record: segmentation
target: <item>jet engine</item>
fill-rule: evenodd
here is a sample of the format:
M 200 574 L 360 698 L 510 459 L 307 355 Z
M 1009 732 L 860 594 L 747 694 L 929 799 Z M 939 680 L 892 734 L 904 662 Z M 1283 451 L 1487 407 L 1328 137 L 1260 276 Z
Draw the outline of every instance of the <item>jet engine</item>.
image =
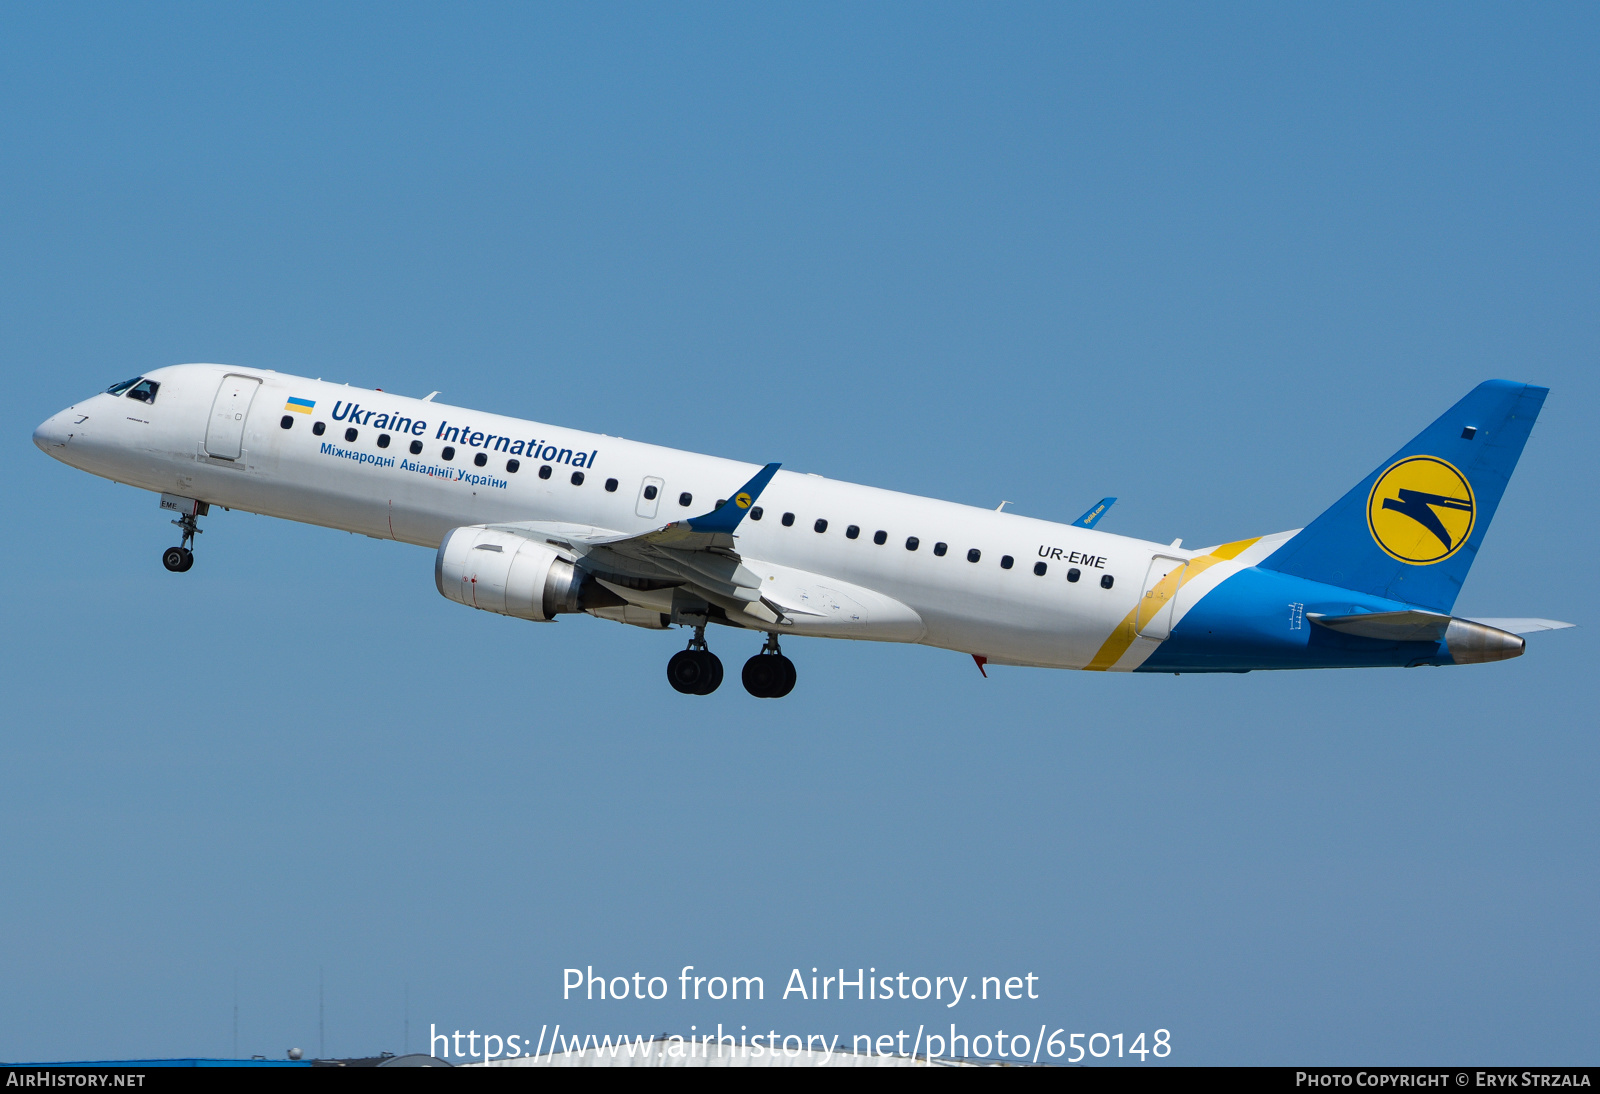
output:
M 436 556 L 435 574 L 438 591 L 447 598 L 470 607 L 536 621 L 550 621 L 555 615 L 624 602 L 599 586 L 549 546 L 517 534 L 481 526 L 465 526 L 452 529 L 443 540 Z M 586 598 L 584 587 L 586 580 L 592 588 Z

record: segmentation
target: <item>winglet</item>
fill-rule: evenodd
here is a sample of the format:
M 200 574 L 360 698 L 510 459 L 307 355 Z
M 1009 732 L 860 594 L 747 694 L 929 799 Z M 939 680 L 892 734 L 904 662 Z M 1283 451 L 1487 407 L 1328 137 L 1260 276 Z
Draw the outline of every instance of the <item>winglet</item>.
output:
M 766 466 L 718 508 L 708 514 L 688 519 L 688 525 L 695 532 L 713 532 L 732 533 L 780 467 L 779 463 L 771 463 Z
M 1092 529 L 1110 507 L 1116 502 L 1117 498 L 1113 497 L 1105 497 L 1076 520 L 1072 522 L 1071 526 Z

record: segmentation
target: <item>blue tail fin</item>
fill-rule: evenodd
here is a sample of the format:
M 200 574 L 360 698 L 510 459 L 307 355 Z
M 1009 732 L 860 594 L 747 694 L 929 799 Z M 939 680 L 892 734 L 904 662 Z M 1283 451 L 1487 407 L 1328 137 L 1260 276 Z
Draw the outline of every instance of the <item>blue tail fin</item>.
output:
M 1089 529 L 1093 529 L 1109 508 L 1117 501 L 1117 497 L 1106 497 L 1073 522 L 1071 526 Z
M 1471 392 L 1260 565 L 1266 568 L 1442 612 L 1450 612 L 1549 389 L 1504 381 L 1488 381 Z

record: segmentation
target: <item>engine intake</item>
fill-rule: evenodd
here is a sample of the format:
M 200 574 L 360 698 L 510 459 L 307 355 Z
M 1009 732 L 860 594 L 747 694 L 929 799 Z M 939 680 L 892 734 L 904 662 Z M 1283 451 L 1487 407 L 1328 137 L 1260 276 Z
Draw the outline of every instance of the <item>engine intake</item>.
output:
M 470 607 L 536 621 L 548 621 L 558 614 L 583 611 L 583 586 L 587 576 L 550 547 L 513 533 L 476 525 L 452 529 L 443 540 L 436 556 L 435 574 L 437 587 L 444 597 Z

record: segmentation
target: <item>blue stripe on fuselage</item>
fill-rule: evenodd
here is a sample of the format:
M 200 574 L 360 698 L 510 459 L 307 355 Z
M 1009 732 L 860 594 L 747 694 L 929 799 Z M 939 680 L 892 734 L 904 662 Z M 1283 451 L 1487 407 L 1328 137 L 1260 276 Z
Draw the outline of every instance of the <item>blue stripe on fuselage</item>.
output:
M 1413 606 L 1278 572 L 1251 567 L 1226 579 L 1185 614 L 1168 639 L 1135 671 L 1152 672 L 1235 672 L 1270 669 L 1397 666 L 1453 664 L 1442 642 L 1391 642 L 1344 634 L 1318 626 L 1305 618 L 1306 612 L 1334 615 L 1405 610 Z

